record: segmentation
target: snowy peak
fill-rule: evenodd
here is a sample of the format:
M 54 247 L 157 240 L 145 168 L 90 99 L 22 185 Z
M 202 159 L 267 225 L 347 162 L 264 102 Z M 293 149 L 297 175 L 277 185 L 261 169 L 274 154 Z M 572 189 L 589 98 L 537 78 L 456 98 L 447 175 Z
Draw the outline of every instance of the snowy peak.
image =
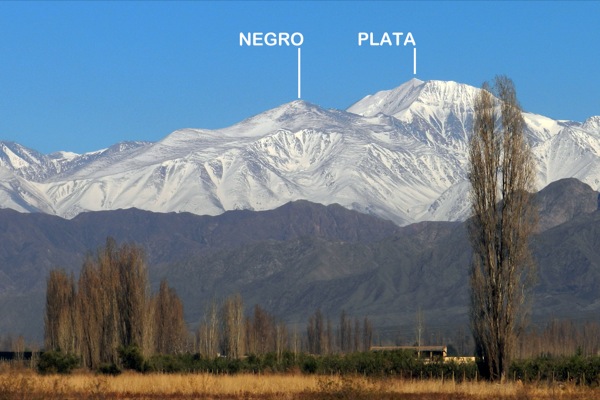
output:
M 325 118 L 329 118 L 329 113 L 320 107 L 311 103 L 301 100 L 296 100 L 260 114 L 251 119 L 257 122 L 264 122 L 268 121 L 281 127 L 286 127 L 290 125 L 295 125 L 299 120 L 304 122 L 313 121 L 320 121 Z
M 594 116 L 589 118 L 583 123 L 582 128 L 586 130 L 592 131 L 597 133 L 600 134 L 600 116 Z
M 0 166 L 10 169 L 17 170 L 21 170 L 36 165 L 41 165 L 44 160 L 44 155 L 34 150 L 25 147 L 15 142 L 8 142 L 2 141 L 0 144 Z
M 111 146 L 105 150 L 101 153 L 107 155 L 112 154 L 116 154 L 125 152 L 129 152 L 138 148 L 147 146 L 152 142 L 140 141 L 124 141 L 126 142 L 121 142 Z
M 42 179 L 56 172 L 47 156 L 14 142 L 0 142 L 0 166 L 17 174 L 17 175 L 30 180 L 37 180 Z
M 442 81 L 428 81 L 423 86 L 415 103 L 425 106 L 447 110 L 460 114 L 473 110 L 473 106 L 476 95 L 479 93 L 480 89 L 468 85 L 450 81 L 446 82 Z
M 425 82 L 414 79 L 393 90 L 379 92 L 362 100 L 350 107 L 348 111 L 361 115 L 370 116 L 383 114 L 393 117 L 404 125 L 403 130 L 419 141 L 428 146 L 435 147 L 441 146 L 448 151 L 457 152 L 464 152 L 469 133 L 472 129 L 473 106 L 475 97 L 479 90 L 471 86 L 454 82 L 435 81 L 435 80 Z
M 393 90 L 382 91 L 364 98 L 350 107 L 346 111 L 365 116 L 373 116 L 382 113 L 404 121 L 410 121 L 411 119 L 409 111 L 421 111 L 425 108 L 446 110 L 461 113 L 471 110 L 474 99 L 479 90 L 471 86 L 450 81 L 428 81 L 424 82 L 417 79 L 413 79 Z
M 380 91 L 373 95 L 368 95 L 358 102 L 349 107 L 346 111 L 367 117 L 374 116 L 380 113 L 392 116 L 396 115 L 407 109 L 410 105 L 416 101 L 423 87 L 426 83 L 417 79 L 413 79 L 396 88 L 391 90 Z
M 63 151 L 60 151 L 49 154 L 48 157 L 53 160 L 59 160 L 57 161 L 64 160 L 69 161 L 74 159 L 80 156 L 79 154 L 73 152 Z
M 252 137 L 261 136 L 275 132 L 281 129 L 296 131 L 307 128 L 314 129 L 324 129 L 344 126 L 350 120 L 357 117 L 353 115 L 339 110 L 333 110 L 325 109 L 317 105 L 301 100 L 296 100 L 256 115 L 230 127 L 218 130 L 219 134 L 235 137 Z
M 274 121 L 279 122 L 284 122 L 302 115 L 322 115 L 324 110 L 320 107 L 304 100 L 295 100 L 272 109 L 258 115 L 259 118 L 269 118 Z
M 14 142 L 0 142 L 0 166 L 3 167 L 21 177 L 34 182 L 41 182 L 58 178 L 75 172 L 99 160 L 106 159 L 112 160 L 120 155 L 127 154 L 140 147 L 146 146 L 150 142 L 124 142 L 118 143 L 106 149 L 83 154 L 61 151 L 45 155 Z

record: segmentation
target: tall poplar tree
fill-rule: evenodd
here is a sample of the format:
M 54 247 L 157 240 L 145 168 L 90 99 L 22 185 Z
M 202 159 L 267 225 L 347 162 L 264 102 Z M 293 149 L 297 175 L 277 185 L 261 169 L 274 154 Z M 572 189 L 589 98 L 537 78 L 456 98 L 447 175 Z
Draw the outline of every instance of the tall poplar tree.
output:
M 475 102 L 474 129 L 469 148 L 472 216 L 470 227 L 470 236 L 473 252 L 471 271 L 471 324 L 477 352 L 483 367 L 482 371 L 492 380 L 503 380 L 509 367 L 516 340 L 516 331 L 522 316 L 527 282 L 534 268 L 529 247 L 529 239 L 535 225 L 535 209 L 532 204 L 530 192 L 533 188 L 536 176 L 533 157 L 524 134 L 524 122 L 513 82 L 505 76 L 495 77 L 493 88 L 485 83 Z

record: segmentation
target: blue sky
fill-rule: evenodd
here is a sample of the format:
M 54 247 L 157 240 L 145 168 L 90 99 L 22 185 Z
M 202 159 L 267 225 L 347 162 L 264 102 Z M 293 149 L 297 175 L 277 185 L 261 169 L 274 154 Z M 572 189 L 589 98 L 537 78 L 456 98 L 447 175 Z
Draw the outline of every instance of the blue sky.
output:
M 323 107 L 344 109 L 368 94 L 396 87 L 411 78 L 452 80 L 477 86 L 501 73 L 513 78 L 523 109 L 555 118 L 581 121 L 600 112 L 600 2 L 161 2 L 0 2 L 0 140 L 13 140 L 44 153 L 60 150 L 79 152 L 93 151 L 124 140 L 158 140 L 179 128 L 220 128 L 297 98 L 297 49 L 293 47 L 239 47 L 239 32 L 302 32 L 302 98 Z M 377 38 L 385 32 L 412 32 L 417 47 L 417 75 L 413 74 L 413 47 L 358 47 L 357 34 L 362 31 L 373 32 Z

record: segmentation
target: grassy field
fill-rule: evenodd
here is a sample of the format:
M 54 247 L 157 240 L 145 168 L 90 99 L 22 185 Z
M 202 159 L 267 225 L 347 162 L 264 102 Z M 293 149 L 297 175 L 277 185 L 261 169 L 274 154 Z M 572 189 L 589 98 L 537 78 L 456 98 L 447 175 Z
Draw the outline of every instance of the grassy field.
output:
M 346 399 L 409 399 L 413 400 L 438 399 L 444 400 L 469 399 L 600 399 L 600 390 L 571 384 L 555 384 L 523 385 L 519 383 L 495 384 L 480 382 L 455 383 L 451 381 L 432 380 L 414 381 L 389 378 L 365 378 L 361 377 L 304 375 L 297 374 L 263 375 L 240 374 L 235 375 L 187 374 L 172 375 L 125 373 L 115 377 L 81 373 L 65 376 L 54 375 L 42 376 L 28 370 L 0 372 L 0 400 L 57 399 L 198 399 Z

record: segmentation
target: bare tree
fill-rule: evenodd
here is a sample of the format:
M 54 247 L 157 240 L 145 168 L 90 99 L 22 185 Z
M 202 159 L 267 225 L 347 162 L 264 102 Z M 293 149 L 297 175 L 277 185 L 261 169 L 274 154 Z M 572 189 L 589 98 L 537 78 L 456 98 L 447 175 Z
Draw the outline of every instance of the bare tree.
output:
M 320 309 L 317 309 L 314 314 L 310 316 L 307 327 L 307 331 L 308 351 L 313 354 L 325 354 L 328 347 L 326 343 L 327 337 L 324 320 L 324 317 Z
M 117 261 L 114 266 L 118 275 L 118 289 L 116 293 L 117 297 L 119 337 L 123 346 L 129 346 L 134 345 L 142 348 L 144 343 L 146 303 L 149 298 L 149 287 L 148 274 L 144 259 L 144 253 L 141 247 L 129 244 L 124 244 L 118 250 L 116 257 Z
M 288 347 L 288 331 L 286 326 L 283 322 L 279 321 L 275 323 L 274 329 L 275 333 L 275 351 L 278 361 L 281 361 L 283 354 L 284 350 Z
M 248 337 L 249 347 L 249 352 L 257 354 L 263 354 L 275 350 L 275 342 L 276 338 L 275 329 L 275 318 L 259 305 L 255 305 L 252 318 L 250 320 L 249 329 L 246 333 Z
M 323 354 L 329 354 L 333 352 L 334 342 L 334 334 L 331 320 L 328 316 L 327 319 L 326 329 L 323 341 Z
M 592 356 L 597 355 L 600 351 L 600 323 L 593 321 L 587 321 L 584 323 L 576 323 L 570 320 L 550 320 L 543 329 L 539 328 L 537 329 L 531 328 L 519 338 L 518 356 L 521 358 L 537 357 L 541 355 L 564 356 L 571 356 L 578 353 L 584 356 Z
M 172 354 L 182 352 L 184 349 L 187 329 L 185 323 L 183 312 L 183 304 L 174 289 L 170 288 L 164 278 L 161 282 L 158 294 L 152 299 L 154 323 L 154 350 L 161 354 Z
M 224 352 L 229 358 L 238 359 L 244 355 L 245 334 L 244 329 L 244 315 L 243 301 L 240 293 L 227 298 L 224 303 L 222 309 L 223 337 L 222 347 Z
M 156 347 L 157 343 L 156 337 L 158 334 L 156 320 L 156 305 L 158 296 L 153 296 L 145 302 L 145 308 L 143 314 L 143 322 L 144 328 L 141 347 L 144 351 L 144 356 L 155 354 L 157 351 Z M 183 322 L 184 326 L 185 328 L 185 322 Z M 186 331 L 186 338 L 188 334 Z M 179 316 L 175 319 L 178 320 Z M 183 315 L 183 310 L 181 312 Z
M 342 353 L 350 352 L 351 348 L 352 334 L 351 323 L 349 318 L 344 310 L 342 310 L 340 316 L 340 320 L 339 333 L 340 331 L 339 343 L 340 349 Z
M 107 238 L 106 242 L 104 247 L 98 249 L 95 259 L 92 262 L 92 268 L 96 269 L 99 276 L 99 287 L 100 307 L 97 309 L 81 309 L 82 313 L 99 313 L 101 333 L 99 345 L 100 353 L 100 362 L 105 363 L 119 363 L 118 349 L 122 344 L 122 339 L 120 335 L 123 331 L 120 326 L 121 315 L 119 305 L 119 300 L 120 282 L 118 268 L 118 247 L 116 241 L 112 238 Z
M 118 348 L 122 346 L 138 345 L 144 354 L 149 354 L 151 342 L 152 324 L 147 270 L 142 249 L 134 245 L 124 245 L 119 247 L 113 239 L 108 238 L 105 246 L 99 249 L 95 256 L 87 255 L 79 279 L 79 287 L 76 291 L 73 276 L 67 277 L 64 271 L 56 270 L 51 271 L 48 281 L 45 326 L 45 336 L 46 348 L 81 354 L 84 365 L 94 369 L 103 363 L 119 363 Z
M 76 292 L 73 275 L 68 276 L 65 270 L 51 270 L 47 283 L 45 326 L 45 347 L 49 350 L 59 350 L 70 353 L 75 353 L 77 344 L 76 339 L 77 335 L 76 322 L 76 309 L 75 305 L 76 301 Z
M 290 349 L 293 353 L 295 358 L 297 356 L 301 349 L 301 339 L 297 326 L 294 326 L 294 329 L 290 339 L 291 340 L 291 344 Z
M 420 306 L 419 305 L 416 315 L 415 328 L 416 344 L 419 349 L 417 352 L 418 356 L 419 359 L 421 355 L 420 348 L 422 344 L 422 339 L 424 328 L 424 319 L 422 310 Z
M 366 316 L 363 321 L 363 325 L 362 346 L 362 351 L 369 351 L 371 347 L 373 334 L 373 330 L 371 321 Z
M 496 77 L 494 87 L 495 99 L 491 87 L 485 83 L 475 102 L 474 129 L 469 148 L 472 217 L 470 225 L 470 235 L 473 252 L 471 275 L 471 321 L 477 354 L 483 362 L 485 373 L 493 380 L 504 379 L 515 344 L 516 331 L 523 313 L 523 306 L 526 282 L 534 267 L 528 245 L 530 235 L 535 225 L 535 210 L 531 203 L 529 191 L 533 189 L 535 174 L 533 157 L 524 135 L 524 123 L 513 83 L 508 77 Z
M 12 348 L 12 350 L 15 354 L 15 359 L 20 362 L 22 362 L 24 358 L 25 347 L 25 340 L 23 336 L 21 335 L 20 334 L 14 342 Z
M 101 364 L 101 345 L 105 327 L 103 323 L 105 316 L 105 308 L 101 277 L 99 272 L 96 268 L 90 256 L 84 263 L 82 270 L 80 274 L 78 289 L 79 320 L 81 325 L 81 352 L 83 365 L 93 369 Z
M 359 317 L 355 317 L 354 322 L 354 329 L 353 338 L 352 336 L 353 342 L 352 351 L 356 352 L 360 351 L 361 345 L 361 325 Z
M 204 319 L 200 325 L 198 334 L 200 345 L 200 352 L 204 355 L 210 358 L 215 358 L 218 354 L 218 348 L 220 340 L 219 333 L 219 327 L 220 323 L 219 318 L 219 306 L 216 300 L 214 299 L 207 305 L 204 316 Z
M 306 329 L 307 349 L 308 353 L 312 354 L 316 354 L 317 341 L 316 322 L 314 315 L 311 315 L 308 320 Z

